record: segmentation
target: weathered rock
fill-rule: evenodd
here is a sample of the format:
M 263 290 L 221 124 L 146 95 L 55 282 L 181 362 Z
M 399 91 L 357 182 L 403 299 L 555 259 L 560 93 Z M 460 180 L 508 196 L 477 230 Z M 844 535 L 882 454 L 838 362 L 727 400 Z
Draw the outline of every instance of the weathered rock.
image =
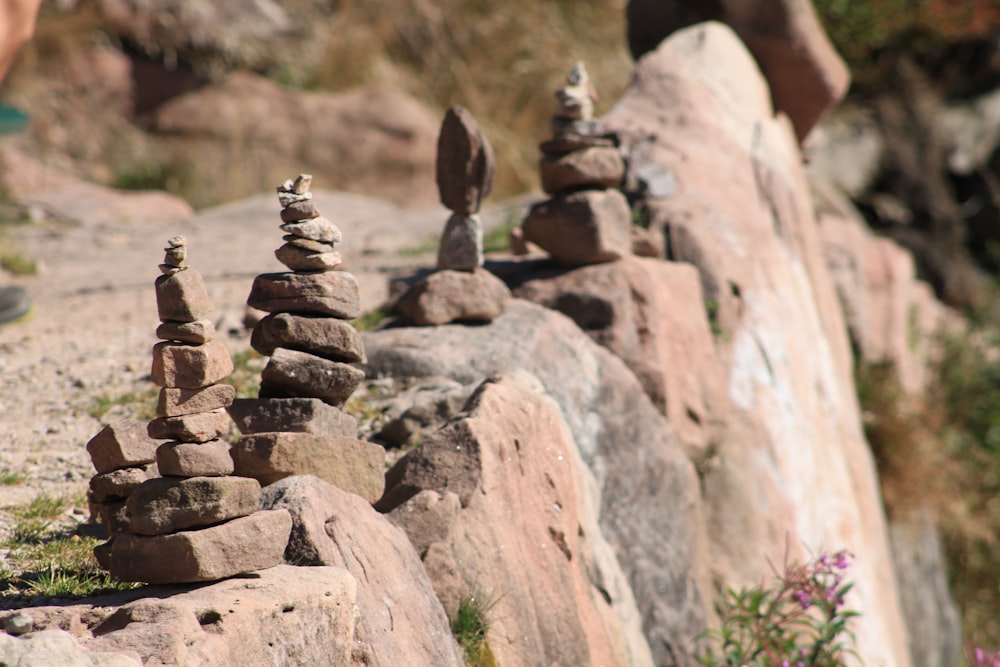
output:
M 179 442 L 166 442 L 157 449 L 157 466 L 160 474 L 166 476 L 199 477 L 203 476 L 210 477 L 230 475 L 234 472 L 234 464 L 231 456 L 229 443 L 221 440 L 213 440 L 203 443 Z
M 147 431 L 150 437 L 163 440 L 179 440 L 187 442 L 202 443 L 218 438 L 228 431 L 230 421 L 224 408 L 218 408 L 214 411 L 159 418 L 150 421 L 147 427 Z
M 160 275 L 155 281 L 156 297 L 159 317 L 162 322 L 175 322 L 188 323 L 202 320 L 212 311 L 212 305 L 203 278 L 197 270 L 189 268 L 169 275 Z
M 120 468 L 139 467 L 152 462 L 159 442 L 149 437 L 144 423 L 131 418 L 126 418 L 106 426 L 86 444 L 86 448 L 98 473 L 106 473 Z
M 34 620 L 31 615 L 24 611 L 17 611 L 5 617 L 2 622 L 2 626 L 4 631 L 11 635 L 18 636 L 31 632 L 34 628 Z
M 342 263 L 342 258 L 339 252 L 319 252 L 303 248 L 291 243 L 286 243 L 275 250 L 275 256 L 280 262 L 293 271 L 331 271 L 337 269 Z
M 622 182 L 625 172 L 624 162 L 618 149 L 613 147 L 592 147 L 564 154 L 558 157 L 543 157 L 540 163 L 540 170 L 543 191 L 552 194 L 586 188 L 601 188 L 618 186 Z
M 305 352 L 330 360 L 351 363 L 363 363 L 366 359 L 360 335 L 355 328 L 346 322 L 332 318 L 303 316 L 287 313 L 275 313 L 262 319 L 254 328 L 251 338 L 251 346 L 263 355 L 273 355 L 276 349 L 283 348 Z
M 102 525 L 109 536 L 113 536 L 128 530 L 130 523 L 126 500 L 101 503 L 94 503 Z
M 3 656 L 3 664 L 15 667 L 45 667 L 58 665 L 65 667 L 141 667 L 142 663 L 134 657 L 119 653 L 88 651 L 81 647 L 70 633 L 56 628 L 28 634 L 20 639 L 6 634 L 0 634 L 0 656 Z
M 281 222 L 298 222 L 308 220 L 319 217 L 320 214 L 313 200 L 303 200 L 305 201 L 293 202 L 288 206 L 283 208 L 280 214 Z
M 471 114 L 461 106 L 453 106 L 448 110 L 442 123 L 437 145 L 436 176 L 441 203 L 457 214 L 464 216 L 473 215 L 479 211 L 482 200 L 488 195 L 492 185 L 495 163 L 492 148 Z
M 329 219 L 321 216 L 293 222 L 284 222 L 279 226 L 285 232 L 305 239 L 328 244 L 337 244 L 343 241 L 343 235 L 340 229 Z
M 328 254 L 334 252 L 334 244 L 330 243 L 325 243 L 308 239 L 292 234 L 287 234 L 282 236 L 282 240 L 288 245 L 313 253 L 320 254 Z
M 250 306 L 268 312 L 290 312 L 326 315 L 341 319 L 354 319 L 360 315 L 360 299 L 357 281 L 350 273 L 338 271 L 313 273 L 280 273 L 262 274 L 255 278 L 247 302 Z
M 264 486 L 293 475 L 313 475 L 372 503 L 382 495 L 384 488 L 385 450 L 380 446 L 370 442 L 347 437 L 306 433 L 254 433 L 242 437 L 232 450 L 236 474 L 258 480 Z
M 161 387 L 189 389 L 201 389 L 226 378 L 234 369 L 232 359 L 224 342 L 214 340 L 202 345 L 195 346 L 169 342 L 162 342 L 154 345 L 151 375 L 151 381 Z
M 631 212 L 625 197 L 616 190 L 584 191 L 561 196 L 540 203 L 533 206 L 523 224 L 525 240 L 535 243 L 549 253 L 559 263 L 568 266 L 579 266 L 617 260 L 631 253 L 630 229 L 631 225 Z
M 666 254 L 666 241 L 662 233 L 656 230 L 647 229 L 636 225 L 632 225 L 631 230 L 631 244 L 633 254 L 637 256 L 663 259 Z
M 467 322 L 488 322 L 503 314 L 510 297 L 510 291 L 501 280 L 488 271 L 480 268 L 473 272 L 446 270 L 435 272 L 409 289 L 395 304 L 394 309 L 416 326 L 432 326 L 456 321 Z
M 339 409 L 316 398 L 266 398 L 262 399 L 237 399 L 228 409 L 230 415 L 243 435 L 272 432 L 303 432 L 325 435 L 352 437 L 357 436 L 357 422 L 355 418 Z
M 156 335 L 158 339 L 184 342 L 201 345 L 215 338 L 215 328 L 210 320 L 197 320 L 192 322 L 163 322 L 156 328 Z
M 157 476 L 157 466 L 148 465 L 147 466 L 123 468 L 109 472 L 95 475 L 91 479 L 89 485 L 91 501 L 98 503 L 104 503 L 120 501 L 126 499 L 142 482 Z
M 364 372 L 355 367 L 344 363 L 328 360 L 308 353 L 277 348 L 261 374 L 260 398 L 314 397 L 339 408 L 350 396 L 364 377 Z
M 239 477 L 215 477 L 169 478 L 165 477 L 146 481 L 132 492 L 127 501 L 129 513 L 131 531 L 140 535 L 161 535 L 180 530 L 208 525 L 251 514 L 258 509 L 260 486 L 256 480 Z
M 437 268 L 472 271 L 483 265 L 483 238 L 482 225 L 478 216 L 474 215 L 454 214 L 448 219 L 440 242 L 437 260 Z
M 557 158 L 572 152 L 595 147 L 615 147 L 615 142 L 611 137 L 588 135 L 582 135 L 564 132 L 538 144 L 543 155 L 553 158 Z
M 379 440 L 391 446 L 402 446 L 408 443 L 412 437 L 422 432 L 435 430 L 449 419 L 459 413 L 474 389 L 474 385 L 463 385 L 448 379 L 429 379 L 401 392 L 391 400 L 384 410 L 384 424 L 378 435 Z
M 442 493 L 428 489 L 419 492 L 397 507 L 387 515 L 390 521 L 404 530 L 419 555 L 423 558 L 434 544 L 449 545 L 462 508 L 461 500 L 456 493 L 449 491 Z
M 200 389 L 164 388 L 159 392 L 157 408 L 157 415 L 161 417 L 171 417 L 206 412 L 228 407 L 233 402 L 235 395 L 235 387 L 225 384 L 216 384 Z

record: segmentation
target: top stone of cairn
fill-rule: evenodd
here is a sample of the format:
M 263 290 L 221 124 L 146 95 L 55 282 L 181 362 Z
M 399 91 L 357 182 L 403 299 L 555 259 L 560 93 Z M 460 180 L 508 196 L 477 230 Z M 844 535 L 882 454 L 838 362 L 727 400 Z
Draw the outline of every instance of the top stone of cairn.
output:
M 566 77 L 566 86 L 556 91 L 557 107 L 552 118 L 552 129 L 554 133 L 559 134 L 569 132 L 580 134 L 593 134 L 598 130 L 594 116 L 594 105 L 597 95 L 583 62 L 577 62 Z
M 454 106 L 447 111 L 439 133 L 436 169 L 436 178 L 442 204 L 457 214 L 466 216 L 478 213 L 482 200 L 490 193 L 495 167 L 495 161 L 492 149 L 472 115 L 462 106 Z

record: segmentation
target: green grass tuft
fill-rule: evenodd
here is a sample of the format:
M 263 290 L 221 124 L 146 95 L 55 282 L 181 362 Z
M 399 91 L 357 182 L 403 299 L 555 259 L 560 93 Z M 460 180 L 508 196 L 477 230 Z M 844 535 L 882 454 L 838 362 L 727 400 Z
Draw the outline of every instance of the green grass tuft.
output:
M 352 326 L 360 332 L 370 331 L 376 328 L 382 322 L 391 316 L 381 308 L 376 308 L 367 311 L 357 318 L 351 321 Z
M 236 398 L 258 398 L 260 386 L 260 374 L 267 362 L 267 358 L 251 348 L 232 355 L 234 370 L 227 379 L 222 380 L 223 383 L 229 384 L 236 389 Z
M 94 418 L 100 420 L 118 407 L 122 407 L 127 411 L 128 415 L 140 420 L 150 420 L 155 418 L 158 393 L 158 388 L 152 387 L 147 389 L 129 391 L 115 395 L 103 393 L 93 397 L 90 405 L 87 409 L 87 413 Z
M 488 616 L 496 601 L 489 600 L 482 595 L 474 594 L 462 600 L 451 626 L 453 635 L 463 650 L 465 662 L 468 667 L 495 667 L 496 663 L 487 641 L 487 636 L 490 626 Z
M 26 482 L 28 478 L 26 474 L 19 472 L 6 469 L 0 471 L 0 486 L 11 486 L 20 485 Z

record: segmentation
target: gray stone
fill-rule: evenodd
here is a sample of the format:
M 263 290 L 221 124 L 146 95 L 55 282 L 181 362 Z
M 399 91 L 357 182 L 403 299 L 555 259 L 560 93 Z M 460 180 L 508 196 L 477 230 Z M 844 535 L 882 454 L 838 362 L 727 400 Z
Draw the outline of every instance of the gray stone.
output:
M 331 271 L 316 273 L 275 273 L 258 275 L 254 280 L 247 303 L 252 307 L 269 312 L 295 312 L 327 315 L 341 319 L 356 319 L 361 313 L 359 287 L 355 278 L 349 273 L 341 271 Z
M 467 110 L 459 106 L 454 106 L 448 110 L 442 123 L 437 146 L 436 179 L 442 204 L 459 215 L 471 215 L 479 212 L 482 200 L 490 193 L 495 167 L 495 161 L 492 148 L 473 117 Z
M 317 218 L 320 214 L 316 207 L 314 202 L 310 199 L 292 203 L 288 206 L 283 208 L 280 215 L 282 222 L 295 222 Z
M 431 326 L 455 322 L 489 322 L 503 313 L 510 298 L 509 289 L 501 280 L 488 271 L 480 268 L 473 272 L 446 270 L 434 273 L 410 288 L 396 303 L 394 309 L 412 323 L 418 326 Z
M 156 328 L 156 337 L 162 340 L 175 341 L 197 344 L 203 344 L 215 339 L 215 328 L 210 320 L 197 320 L 192 322 L 163 322 Z
M 232 474 L 234 469 L 229 443 L 221 440 L 212 440 L 204 443 L 174 442 L 163 443 L 157 450 L 157 466 L 161 474 L 165 476 L 196 477 L 214 477 Z
M 331 221 L 323 216 L 292 222 L 286 222 L 280 225 L 281 229 L 289 234 L 306 239 L 327 244 L 336 244 L 342 242 L 343 238 L 341 230 Z
M 230 406 L 235 396 L 235 388 L 227 384 L 216 384 L 200 389 L 162 388 L 159 394 L 157 409 L 157 415 L 161 417 L 172 417 L 212 411 Z
M 551 194 L 586 188 L 601 188 L 618 186 L 622 182 L 625 172 L 625 164 L 618 149 L 613 147 L 594 147 L 568 153 L 556 158 L 546 156 L 541 159 L 540 170 L 543 191 Z
M 288 244 L 313 253 L 332 253 L 335 248 L 333 243 L 325 243 L 308 239 L 292 234 L 285 234 L 281 239 Z
M 288 313 L 275 313 L 264 318 L 255 326 L 251 338 L 251 346 L 262 354 L 271 356 L 278 347 L 306 352 L 331 360 L 352 363 L 364 363 L 366 359 L 360 334 L 348 323 L 334 318 L 302 316 Z
M 144 466 L 155 459 L 155 450 L 160 443 L 148 436 L 145 423 L 131 418 L 127 418 L 107 425 L 87 443 L 86 448 L 98 473 L 106 473 L 121 468 Z
M 17 611 L 4 618 L 3 623 L 3 627 L 4 631 L 11 635 L 18 636 L 25 634 L 32 631 L 34 626 L 34 620 L 29 613 L 22 611 Z
M 158 418 L 149 422 L 147 430 L 150 437 L 163 440 L 176 440 L 200 443 L 216 439 L 228 431 L 230 421 L 224 408 L 219 408 L 213 411 Z
M 437 268 L 470 271 L 482 266 L 484 261 L 483 252 L 483 235 L 482 224 L 478 216 L 472 215 L 454 214 L 448 220 L 441 238 L 437 260 Z
M 533 206 L 523 224 L 525 240 L 536 244 L 548 252 L 556 262 L 566 266 L 579 266 L 617 260 L 631 253 L 631 211 L 625 197 L 616 190 L 595 191 L 589 190 L 556 197 Z
M 226 378 L 233 370 L 233 363 L 227 347 L 220 341 L 214 340 L 202 345 L 190 345 L 168 342 L 162 342 L 154 345 L 151 375 L 152 382 L 161 387 L 193 389 L 204 388 Z
M 172 477 L 152 479 L 145 482 L 134 491 L 127 501 L 131 531 L 141 535 L 160 535 L 180 530 L 209 525 L 230 519 L 246 516 L 258 509 L 260 486 L 256 480 L 239 477 L 203 477 L 181 478 Z
M 364 378 L 364 372 L 350 365 L 325 359 L 308 353 L 277 348 L 261 375 L 260 398 L 313 397 L 338 407 L 346 401 Z
M 90 493 L 89 497 L 93 502 L 102 504 L 110 502 L 116 502 L 125 500 L 142 483 L 148 479 L 158 476 L 156 466 L 146 465 L 148 466 L 123 468 L 109 472 L 98 474 L 92 477 L 89 484 Z
M 305 432 L 317 434 L 353 437 L 357 436 L 357 422 L 354 417 L 316 398 L 265 398 L 261 399 L 236 399 L 229 408 L 229 414 L 243 435 L 271 432 Z
M 197 270 L 190 268 L 170 275 L 160 275 L 155 281 L 156 296 L 159 317 L 162 322 L 192 322 L 203 319 L 212 311 L 212 304 L 207 292 L 202 276 Z
M 340 252 L 315 252 L 287 242 L 275 250 L 275 256 L 280 262 L 293 271 L 333 271 L 342 264 L 342 258 Z

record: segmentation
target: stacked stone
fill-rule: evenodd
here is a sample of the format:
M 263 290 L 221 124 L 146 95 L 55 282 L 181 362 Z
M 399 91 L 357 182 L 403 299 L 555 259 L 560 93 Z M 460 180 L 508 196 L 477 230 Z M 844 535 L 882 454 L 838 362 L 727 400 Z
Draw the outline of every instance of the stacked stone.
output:
M 214 327 L 206 317 L 212 308 L 202 277 L 197 271 L 186 266 L 186 241 L 181 236 L 170 239 L 155 287 L 160 321 L 156 336 L 163 341 L 154 346 L 151 378 L 161 389 L 158 405 L 158 417 L 148 424 L 149 437 L 168 441 L 155 448 L 155 461 L 162 477 L 144 481 L 133 490 L 127 501 L 129 528 L 100 549 L 99 558 L 117 580 L 153 583 L 182 583 L 213 580 L 270 567 L 281 563 L 290 532 L 292 519 L 286 511 L 259 511 L 260 485 L 256 480 L 231 476 L 233 465 L 228 443 L 221 439 L 229 424 L 226 408 L 233 400 L 234 388 L 218 383 L 234 369 L 227 347 L 215 337 Z
M 437 261 L 437 271 L 414 285 L 396 302 L 395 311 L 414 324 L 420 326 L 444 324 L 455 321 L 488 322 L 500 316 L 505 310 L 510 294 L 505 284 L 491 273 L 482 268 L 484 263 L 482 223 L 478 215 L 482 201 L 491 189 L 495 165 L 492 148 L 472 116 L 466 109 L 455 105 L 447 112 L 439 134 L 436 174 L 441 203 L 452 211 L 442 236 Z
M 252 348 L 271 357 L 262 373 L 259 399 L 236 400 L 228 410 L 243 435 L 232 451 L 236 473 L 268 484 L 291 475 L 312 474 L 372 502 L 380 498 L 384 485 L 385 450 L 377 444 L 357 439 L 357 422 L 341 408 L 365 376 L 354 364 L 367 362 L 360 334 L 346 321 L 360 316 L 360 298 L 357 280 L 348 272 L 337 270 L 342 261 L 335 248 L 342 240 L 342 232 L 316 209 L 310 189 L 312 177 L 304 174 L 277 187 L 285 243 L 274 254 L 291 271 L 258 275 L 248 298 L 248 305 L 270 313 L 255 326 L 251 339 Z
M 88 496 L 91 512 L 100 519 L 110 538 L 128 529 L 129 523 L 126 501 L 136 488 L 145 481 L 158 476 L 155 460 L 159 442 L 148 436 L 145 422 L 128 418 L 106 426 L 87 443 L 86 447 L 97 473 L 91 478 Z
M 554 197 L 532 207 L 523 224 L 523 237 L 546 251 L 561 265 L 573 267 L 613 261 L 631 253 L 631 210 L 625 196 L 617 189 L 625 177 L 625 165 L 613 136 L 603 133 L 600 123 L 593 118 L 593 106 L 596 96 L 583 63 L 577 63 L 567 77 L 567 85 L 556 92 L 557 108 L 552 120 L 553 137 L 540 145 L 543 156 L 540 167 L 543 190 Z

